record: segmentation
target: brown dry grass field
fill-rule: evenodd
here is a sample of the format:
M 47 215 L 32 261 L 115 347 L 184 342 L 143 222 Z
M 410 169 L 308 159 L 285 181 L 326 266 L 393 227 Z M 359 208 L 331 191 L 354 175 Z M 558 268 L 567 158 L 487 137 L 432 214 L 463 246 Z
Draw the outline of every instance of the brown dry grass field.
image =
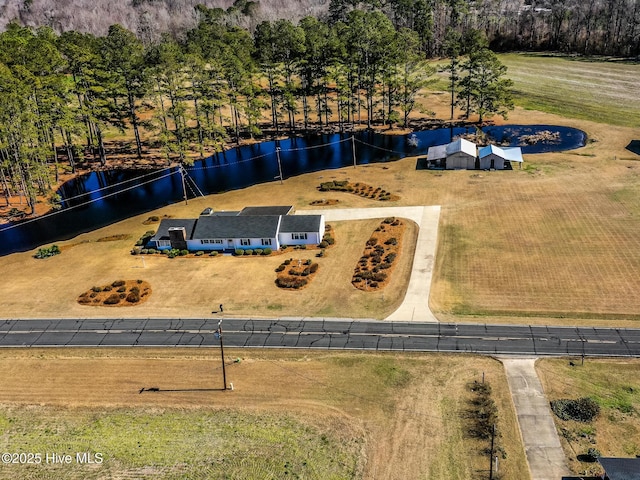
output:
M 602 473 L 597 464 L 581 461 L 577 457 L 586 454 L 589 448 L 596 448 L 603 456 L 624 457 L 634 457 L 640 454 L 640 382 L 638 378 L 639 361 L 635 359 L 586 360 L 582 366 L 580 359 L 574 359 L 572 367 L 567 359 L 543 359 L 536 362 L 536 369 L 541 380 L 548 399 L 552 400 L 591 397 L 600 405 L 600 413 L 593 422 L 587 423 L 572 421 L 564 421 L 554 416 L 561 441 L 571 470 L 578 475 L 594 475 Z
M 338 352 L 240 350 L 226 349 L 228 381 L 234 383 L 234 391 L 218 391 L 222 383 L 218 349 L 104 349 L 0 350 L 0 368 L 3 372 L 0 449 L 5 451 L 41 449 L 104 451 L 105 463 L 90 476 L 106 478 L 147 478 L 166 473 L 169 466 L 176 479 L 191 471 L 191 478 L 284 478 L 257 473 L 226 477 L 214 461 L 204 470 L 192 472 L 171 449 L 184 440 L 178 432 L 192 428 L 171 423 L 237 412 L 254 420 L 253 428 L 266 436 L 266 423 L 283 421 L 279 414 L 300 425 L 335 448 L 331 456 L 347 455 L 354 464 L 355 475 L 338 475 L 331 478 L 411 479 L 426 478 L 457 480 L 487 477 L 488 458 L 480 452 L 489 442 L 471 438 L 465 413 L 472 397 L 467 385 L 484 377 L 490 382 L 499 412 L 500 445 L 506 450 L 499 467 L 505 478 L 529 478 L 505 375 L 500 362 L 486 357 Z M 192 442 L 218 442 L 212 452 L 202 452 L 195 465 L 201 468 L 210 460 L 229 455 L 224 441 L 212 432 L 194 432 Z M 277 455 L 280 463 L 295 457 L 295 448 L 284 442 L 276 449 L 266 437 L 258 455 Z M 319 470 L 306 471 L 306 478 L 329 478 L 319 475 L 327 460 L 309 455 L 303 458 Z M 19 465 L 0 465 L 0 478 L 23 478 Z M 67 467 L 57 471 L 67 478 L 82 478 L 88 467 Z M 114 436 L 136 451 L 131 459 L 120 444 L 110 444 Z M 33 478 L 44 478 L 57 470 L 43 466 Z M 152 434 L 168 444 L 144 437 L 153 426 Z M 158 387 L 159 391 L 139 393 L 142 388 Z M 163 418 L 164 428 L 155 424 L 157 417 Z M 250 428 L 240 424 L 235 434 Z M 24 432 L 25 425 L 35 425 L 32 431 Z
M 441 320 L 461 320 L 482 317 L 482 321 L 525 322 L 604 324 L 635 325 L 640 309 L 640 200 L 638 193 L 639 157 L 623 148 L 640 134 L 637 129 L 610 126 L 517 109 L 511 116 L 511 122 L 561 124 L 581 128 L 590 136 L 588 145 L 572 152 L 526 155 L 523 170 L 487 172 L 416 170 L 416 159 L 318 172 L 288 179 L 283 183 L 264 184 L 169 206 L 153 212 L 158 215 L 192 216 L 208 205 L 220 209 L 237 209 L 247 205 L 269 205 L 276 196 L 279 203 L 295 205 L 298 211 L 327 196 L 316 189 L 320 182 L 336 179 L 375 185 L 398 194 L 401 199 L 384 205 L 442 205 L 438 250 L 430 304 Z M 127 312 L 128 316 L 207 315 L 218 302 L 229 306 L 229 314 L 264 316 L 293 315 L 342 316 L 385 318 L 401 301 L 411 262 L 409 249 L 400 257 L 404 265 L 383 297 L 357 291 L 350 284 L 351 273 L 376 221 L 335 224 L 337 245 L 321 263 L 321 271 L 311 287 L 299 292 L 278 292 L 272 281 L 279 258 L 215 258 L 185 259 L 147 258 L 143 269 L 141 258 L 128 255 L 132 240 L 80 244 L 51 259 L 35 260 L 30 252 L 0 258 L 2 296 L 0 303 L 4 316 L 61 316 L 110 315 L 112 311 L 76 306 L 73 299 L 92 285 L 135 276 L 150 282 L 155 294 L 147 302 Z M 151 227 L 142 223 L 149 215 L 134 217 L 60 245 L 128 233 L 135 239 Z M 334 191 L 330 197 L 339 199 L 338 208 L 380 206 L 380 202 Z

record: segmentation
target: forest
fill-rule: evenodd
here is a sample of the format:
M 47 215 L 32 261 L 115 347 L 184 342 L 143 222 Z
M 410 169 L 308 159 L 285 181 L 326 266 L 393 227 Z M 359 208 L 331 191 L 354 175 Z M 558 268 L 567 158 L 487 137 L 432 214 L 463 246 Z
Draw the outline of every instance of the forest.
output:
M 189 163 L 194 155 L 203 157 L 231 142 L 268 135 L 295 134 L 330 127 L 340 131 L 376 126 L 409 126 L 411 113 L 421 108 L 418 97 L 433 80 L 436 69 L 430 59 L 442 58 L 441 70 L 448 80 L 451 108 L 458 107 L 468 119 L 473 113 L 480 122 L 494 114 L 504 115 L 513 107 L 506 70 L 492 49 L 509 46 L 543 48 L 572 44 L 578 52 L 597 48 L 601 32 L 609 31 L 609 48 L 618 41 L 620 54 L 637 53 L 638 44 L 623 41 L 635 31 L 635 15 L 609 12 L 608 20 L 593 24 L 589 34 L 571 29 L 573 14 L 564 16 L 553 29 L 539 19 L 548 19 L 548 7 L 521 8 L 518 37 L 506 42 L 515 25 L 506 26 L 502 15 L 478 14 L 481 5 L 461 0 L 391 0 L 387 3 L 332 0 L 324 18 L 305 17 L 296 22 L 289 20 L 262 21 L 250 29 L 240 25 L 255 13 L 256 3 L 240 0 L 228 9 L 195 6 L 196 26 L 176 34 L 164 33 L 157 38 L 114 23 L 103 36 L 74 30 L 58 32 L 47 26 L 32 28 L 11 22 L 0 35 L 0 185 L 7 207 L 15 197 L 32 211 L 38 197 L 46 197 L 55 209 L 58 199 L 51 193 L 61 171 L 75 172 L 76 166 L 87 161 L 103 166 L 108 162 L 104 137 L 125 139 L 138 159 L 150 148 L 160 152 L 168 165 L 174 162 Z M 607 28 L 609 20 L 617 25 L 612 32 Z

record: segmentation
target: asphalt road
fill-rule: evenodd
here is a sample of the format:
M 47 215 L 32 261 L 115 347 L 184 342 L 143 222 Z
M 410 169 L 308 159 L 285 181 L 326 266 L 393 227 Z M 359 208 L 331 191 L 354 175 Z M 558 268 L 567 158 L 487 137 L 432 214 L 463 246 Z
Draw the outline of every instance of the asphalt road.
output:
M 390 351 L 465 352 L 483 354 L 602 356 L 627 356 L 640 357 L 640 329 L 626 329 L 468 324 L 362 321 L 334 319 L 296 319 L 260 320 L 235 318 L 222 321 L 224 345 L 228 347 L 344 349 Z M 218 318 L 204 319 L 121 319 L 107 320 L 85 319 L 56 319 L 0 320 L 0 347 L 208 347 L 220 345 L 216 334 Z

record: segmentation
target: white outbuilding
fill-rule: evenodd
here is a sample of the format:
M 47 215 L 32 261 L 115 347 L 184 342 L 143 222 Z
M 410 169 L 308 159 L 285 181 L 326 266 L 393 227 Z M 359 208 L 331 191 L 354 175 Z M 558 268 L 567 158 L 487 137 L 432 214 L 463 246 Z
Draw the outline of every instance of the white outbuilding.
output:
M 489 169 L 493 168 L 497 170 L 505 169 L 510 164 L 513 168 L 513 163 L 523 164 L 522 152 L 520 147 L 502 148 L 494 145 L 490 145 L 479 149 L 479 157 L 480 169 Z
M 476 144 L 460 137 L 459 139 L 451 143 L 446 146 L 446 169 L 475 169 L 476 155 Z

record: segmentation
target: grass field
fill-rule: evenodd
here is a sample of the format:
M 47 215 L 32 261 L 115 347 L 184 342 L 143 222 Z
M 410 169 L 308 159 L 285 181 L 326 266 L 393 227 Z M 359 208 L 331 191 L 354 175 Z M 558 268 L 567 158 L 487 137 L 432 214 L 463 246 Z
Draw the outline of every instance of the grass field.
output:
M 500 363 L 490 358 L 436 355 L 389 355 L 354 353 L 228 350 L 228 378 L 234 385 L 234 391 L 220 391 L 221 375 L 217 350 L 61 350 L 0 350 L 3 388 L 0 392 L 0 452 L 102 453 L 105 461 L 100 465 L 30 466 L 0 465 L 0 478 L 117 478 L 358 479 L 431 478 L 461 480 L 486 477 L 488 461 L 481 451 L 489 443 L 470 437 L 466 415 L 471 397 L 467 384 L 485 375 L 499 409 L 499 428 L 506 455 L 499 465 L 506 478 L 529 478 L 506 380 Z M 140 388 L 158 387 L 161 391 L 139 393 Z
M 613 60 L 609 61 L 576 57 L 539 54 L 503 54 L 498 57 L 508 68 L 507 76 L 513 80 L 516 104 L 530 110 L 537 110 L 574 118 L 589 120 L 614 125 L 633 127 L 640 125 L 640 109 L 638 105 L 638 74 L 640 70 L 640 63 L 625 63 Z
M 592 475 L 601 472 L 596 464 L 579 461 L 577 456 L 586 454 L 589 448 L 596 448 L 603 456 L 632 457 L 640 454 L 640 382 L 638 378 L 638 370 L 640 363 L 636 360 L 597 360 L 587 359 L 582 366 L 579 359 L 574 359 L 575 366 L 570 366 L 568 359 L 544 359 L 537 362 L 536 367 L 546 394 L 549 400 L 591 397 L 600 405 L 600 414 L 593 423 L 581 423 L 573 421 L 563 421 L 554 417 L 569 464 L 573 472 L 577 474 Z

